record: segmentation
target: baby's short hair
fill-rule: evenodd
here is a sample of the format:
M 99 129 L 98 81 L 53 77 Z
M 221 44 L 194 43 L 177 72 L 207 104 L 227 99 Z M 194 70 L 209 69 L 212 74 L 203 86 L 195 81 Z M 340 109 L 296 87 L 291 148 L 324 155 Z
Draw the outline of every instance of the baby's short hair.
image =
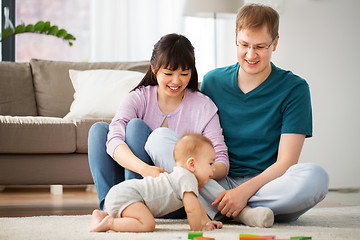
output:
M 188 159 L 189 157 L 196 156 L 199 154 L 204 144 L 209 144 L 212 148 L 213 146 L 211 140 L 204 136 L 200 134 L 194 133 L 188 133 L 186 134 L 185 134 L 181 137 L 179 139 L 175 145 L 174 150 L 174 157 L 175 161 L 184 160 Z

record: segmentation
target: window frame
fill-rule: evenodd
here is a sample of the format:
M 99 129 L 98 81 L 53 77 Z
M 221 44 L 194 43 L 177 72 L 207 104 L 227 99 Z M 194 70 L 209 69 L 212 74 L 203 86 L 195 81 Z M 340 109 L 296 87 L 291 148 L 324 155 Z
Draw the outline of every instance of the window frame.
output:
M 10 61 L 14 62 L 15 60 L 15 38 L 13 37 L 11 38 L 4 40 L 6 41 L 1 42 L 1 57 L 2 61 Z M 1 25 L 1 33 L 4 29 L 5 21 L 4 12 L 4 8 L 7 7 L 9 8 L 10 18 L 10 19 L 14 25 L 15 23 L 15 12 L 16 0 L 2 0 L 1 3 L 1 20 L 2 18 Z

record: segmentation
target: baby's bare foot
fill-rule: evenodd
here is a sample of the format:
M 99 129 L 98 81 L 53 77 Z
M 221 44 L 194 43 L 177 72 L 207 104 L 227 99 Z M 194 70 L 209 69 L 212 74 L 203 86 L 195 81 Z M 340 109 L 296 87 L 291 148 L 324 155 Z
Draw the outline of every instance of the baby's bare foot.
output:
M 94 230 L 101 222 L 106 216 L 107 216 L 109 215 L 105 212 L 97 209 L 93 211 L 92 216 L 92 220 L 90 230 L 90 232 L 93 232 Z
M 104 232 L 108 230 L 110 230 L 110 226 L 112 222 L 113 218 L 107 215 L 99 224 L 90 230 L 92 232 Z

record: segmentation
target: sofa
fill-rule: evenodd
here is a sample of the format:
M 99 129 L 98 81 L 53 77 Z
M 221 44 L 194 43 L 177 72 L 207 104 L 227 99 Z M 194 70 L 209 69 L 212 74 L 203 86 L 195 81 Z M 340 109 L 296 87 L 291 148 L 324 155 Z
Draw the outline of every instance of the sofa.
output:
M 116 103 L 139 82 L 149 66 L 149 62 L 145 61 L 133 62 L 68 62 L 33 59 L 29 62 L 20 63 L 14 62 L 0 62 L 0 186 L 15 185 L 78 185 L 93 184 L 87 156 L 88 149 L 87 144 L 88 132 L 92 124 L 98 121 L 110 122 L 116 110 Z M 111 104 L 111 109 L 104 112 Z M 71 73 L 77 80 L 73 79 Z M 115 95 L 118 99 L 114 100 Z M 112 98 L 105 101 L 108 97 Z

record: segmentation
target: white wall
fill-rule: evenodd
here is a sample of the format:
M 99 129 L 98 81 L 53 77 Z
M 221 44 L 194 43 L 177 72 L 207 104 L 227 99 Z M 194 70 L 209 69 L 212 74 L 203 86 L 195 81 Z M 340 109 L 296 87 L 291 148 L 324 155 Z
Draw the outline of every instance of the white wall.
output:
M 276 1 L 261 1 L 265 3 L 276 4 L 280 3 L 280 37 L 277 51 L 273 55 L 273 62 L 279 67 L 290 70 L 306 79 L 310 85 L 312 97 L 314 128 L 314 134 L 312 138 L 306 140 L 300 161 L 320 163 L 328 172 L 330 177 L 330 188 L 360 188 L 360 93 L 360 13 L 360 0 L 280 0 Z M 228 52 L 227 57 L 228 61 L 233 61 L 234 57 L 233 52 Z M 228 39 L 234 41 L 231 35 Z

